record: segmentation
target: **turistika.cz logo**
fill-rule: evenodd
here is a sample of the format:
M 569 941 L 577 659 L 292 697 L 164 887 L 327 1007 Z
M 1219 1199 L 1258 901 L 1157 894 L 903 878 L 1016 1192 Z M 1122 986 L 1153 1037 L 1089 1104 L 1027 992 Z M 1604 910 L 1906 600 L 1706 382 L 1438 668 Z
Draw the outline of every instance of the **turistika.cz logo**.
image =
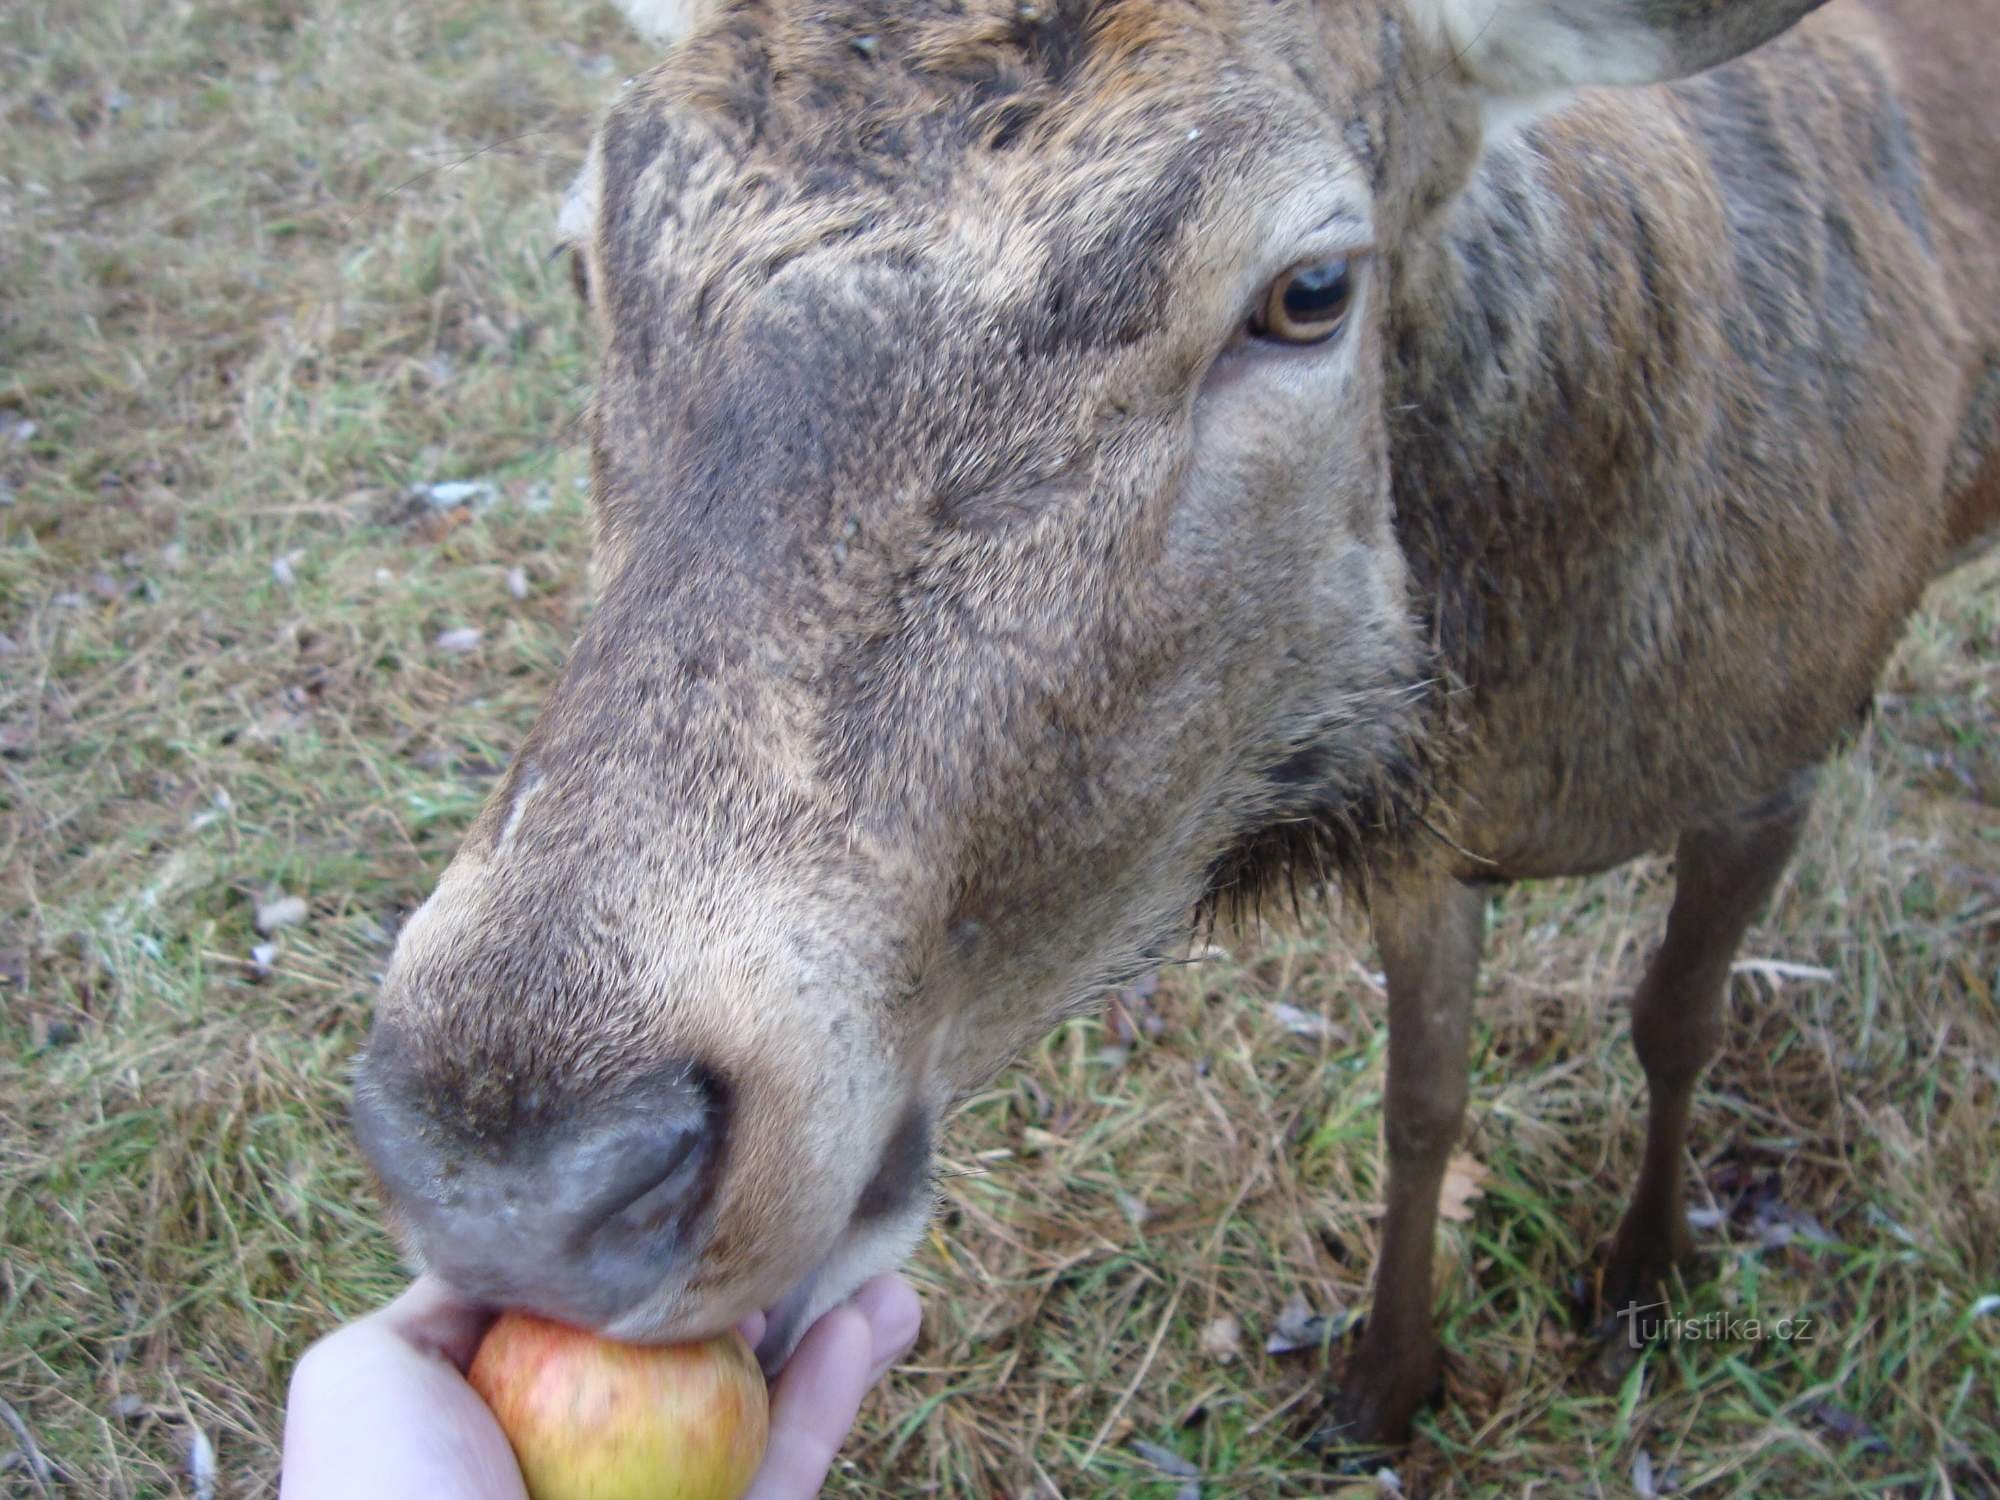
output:
M 1629 1346 L 1636 1350 L 1658 1340 L 1742 1343 L 1814 1341 L 1817 1335 L 1817 1319 L 1807 1316 L 1789 1316 L 1772 1319 L 1714 1311 L 1695 1318 L 1675 1315 L 1664 1301 L 1641 1305 L 1633 1302 L 1614 1315 L 1626 1325 Z

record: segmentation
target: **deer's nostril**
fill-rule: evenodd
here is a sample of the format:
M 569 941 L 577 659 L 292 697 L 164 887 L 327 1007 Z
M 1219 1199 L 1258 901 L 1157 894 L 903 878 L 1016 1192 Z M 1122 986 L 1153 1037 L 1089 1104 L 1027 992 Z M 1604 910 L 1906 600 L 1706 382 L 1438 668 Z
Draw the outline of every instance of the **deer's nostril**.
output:
M 411 1048 L 379 1029 L 357 1078 L 352 1120 L 361 1145 L 430 1264 L 469 1295 L 584 1322 L 602 1322 L 654 1292 L 697 1247 L 693 1242 L 720 1156 L 726 1123 L 722 1092 L 701 1070 L 678 1062 L 609 1091 L 561 1102 L 547 1095 L 533 1102 L 493 1086 L 505 1070 L 454 1067 L 441 1078 L 417 1065 Z
M 698 1154 L 705 1128 L 699 1124 L 671 1131 L 661 1139 L 632 1141 L 624 1150 L 625 1165 L 601 1200 L 604 1216 L 637 1225 L 641 1217 L 658 1216 L 661 1193 L 686 1173 L 680 1171 Z
M 684 1118 L 659 1120 L 638 1131 L 613 1126 L 614 1133 L 596 1150 L 584 1144 L 577 1152 L 581 1194 L 575 1218 L 580 1239 L 605 1234 L 655 1236 L 677 1232 L 701 1195 L 719 1136 L 719 1119 L 700 1102 L 689 1101 Z

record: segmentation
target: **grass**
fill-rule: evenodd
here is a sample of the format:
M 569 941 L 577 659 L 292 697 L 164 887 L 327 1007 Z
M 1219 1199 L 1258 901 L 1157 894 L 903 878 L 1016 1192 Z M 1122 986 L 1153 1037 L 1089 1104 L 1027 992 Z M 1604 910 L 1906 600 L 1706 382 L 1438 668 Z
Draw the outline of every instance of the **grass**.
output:
M 15 0 L 0 23 L 0 921 L 0 1391 L 75 1494 L 188 1492 L 192 1435 L 213 1444 L 225 1495 L 269 1488 L 288 1366 L 318 1332 L 390 1296 L 401 1276 L 342 1125 L 344 1079 L 392 932 L 434 878 L 529 719 L 587 604 L 588 521 L 576 424 L 591 360 L 562 266 L 548 263 L 556 199 L 614 82 L 645 61 L 608 8 L 511 0 L 339 5 L 329 0 Z M 1467 1218 L 1444 1228 L 1440 1274 L 1449 1392 L 1394 1470 L 1406 1493 L 1980 1495 L 2000 1489 L 2000 1312 L 1976 1310 L 2000 1288 L 2000 566 L 1989 561 L 1938 587 L 1889 672 L 1881 709 L 1830 779 L 1804 852 L 1745 956 L 1826 970 L 1826 979 L 1765 967 L 1738 980 L 1727 1053 L 1700 1095 L 1694 1196 L 1713 1218 L 1689 1310 L 1813 1319 L 1812 1339 L 1679 1341 L 1656 1348 L 1614 1396 L 1579 1383 L 1569 1297 L 1634 1168 L 1642 1091 L 1621 1008 L 1664 916 L 1664 868 L 1513 889 L 1496 900 L 1466 1148 L 1490 1173 Z M 1337 1487 L 1295 1445 L 1320 1356 L 1260 1352 L 1288 1298 L 1327 1314 L 1363 1307 L 1378 1223 L 1383 1001 L 1365 942 L 1334 916 L 1224 940 L 1110 1018 L 1065 1025 L 964 1115 L 949 1138 L 945 1210 L 916 1266 L 929 1324 L 907 1367 L 874 1398 L 831 1489 L 848 1494 L 1175 1496 L 1184 1484 L 1155 1461 L 1178 1454 L 1213 1495 L 1324 1494 Z M 410 497 L 413 485 L 485 480 L 492 503 L 441 513 Z M 307 919 L 266 940 L 256 908 L 283 892 L 306 900 Z M 1325 1017 L 1324 1037 L 1289 1033 L 1277 1002 Z M 0 1486 L 35 1493 L 18 1464 Z

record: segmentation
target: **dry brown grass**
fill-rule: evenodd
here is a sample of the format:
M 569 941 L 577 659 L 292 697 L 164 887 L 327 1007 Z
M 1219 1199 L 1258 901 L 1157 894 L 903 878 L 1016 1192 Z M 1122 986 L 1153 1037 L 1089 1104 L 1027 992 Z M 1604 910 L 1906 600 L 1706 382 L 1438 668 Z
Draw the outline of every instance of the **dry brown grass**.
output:
M 389 1295 L 399 1275 L 341 1125 L 344 1077 L 390 932 L 428 886 L 522 729 L 586 606 L 586 528 L 574 427 L 589 359 L 560 267 L 545 263 L 556 196 L 613 81 L 643 61 L 604 7 L 452 0 L 421 7 L 308 0 L 16 0 L 0 18 L 0 650 L 0 981 L 0 1390 L 76 1494 L 177 1493 L 195 1429 L 216 1445 L 226 1494 L 269 1485 L 285 1371 L 312 1336 Z M 1620 1004 L 1658 930 L 1668 889 L 1660 866 L 1511 891 L 1497 901 L 1467 1148 L 1492 1174 L 1468 1221 L 1446 1228 L 1441 1273 L 1450 1391 L 1396 1471 L 1409 1493 L 1632 1493 L 1636 1464 L 1682 1493 L 1991 1494 L 2000 1483 L 2000 1313 L 1973 1310 L 2000 1287 L 2000 743 L 2000 566 L 1988 563 L 1943 586 L 1896 660 L 1883 710 L 1830 780 L 1806 851 L 1749 954 L 1830 969 L 1830 981 L 1740 981 L 1728 1053 L 1700 1098 L 1697 1199 L 1737 1214 L 1703 1236 L 1712 1259 L 1688 1306 L 1818 1319 L 1816 1339 L 1660 1348 L 1620 1397 L 1596 1397 L 1574 1380 L 1568 1296 L 1634 1165 L 1641 1091 Z M 1376 1229 L 1382 1001 L 1364 942 L 1317 915 L 1168 974 L 1124 1044 L 1101 1019 L 1065 1026 L 955 1127 L 944 1215 L 917 1266 L 930 1323 L 911 1364 L 873 1403 L 835 1488 L 847 1494 L 1174 1495 L 1135 1441 L 1182 1455 L 1211 1496 L 1326 1493 L 1290 1429 L 1319 1361 L 1258 1352 L 1288 1296 L 1330 1313 L 1362 1307 Z M 262 975 L 249 964 L 256 904 L 282 889 L 309 902 Z M 498 502 L 473 514 L 422 515 L 412 483 L 489 479 Z M 1766 1248 L 1753 1208 L 1810 1217 L 1830 1239 Z M 1325 1038 L 1288 1034 L 1276 1002 L 1326 1016 Z M 1242 1353 L 1223 1359 L 1202 1338 L 1223 1317 L 1241 1325 Z M 473 653 L 437 650 L 440 631 L 479 628 Z

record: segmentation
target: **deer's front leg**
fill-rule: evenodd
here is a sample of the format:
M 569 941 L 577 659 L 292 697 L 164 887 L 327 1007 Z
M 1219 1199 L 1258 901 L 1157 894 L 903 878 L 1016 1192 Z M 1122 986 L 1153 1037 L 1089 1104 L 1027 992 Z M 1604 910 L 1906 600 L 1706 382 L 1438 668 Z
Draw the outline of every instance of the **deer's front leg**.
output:
M 1676 886 L 1664 941 L 1650 964 L 1633 1000 L 1632 1037 L 1647 1079 L 1649 1102 L 1645 1150 L 1634 1194 L 1614 1241 L 1600 1290 L 1604 1344 L 1596 1373 L 1607 1386 L 1621 1379 L 1635 1353 L 1632 1317 L 1659 1301 L 1675 1266 L 1688 1260 L 1690 1249 L 1683 1194 L 1684 1159 L 1694 1088 L 1721 1043 L 1731 964 L 1744 934 L 1769 897 L 1796 846 L 1809 807 L 1810 779 L 1804 777 L 1793 791 L 1733 820 L 1683 833 L 1676 850 Z
M 1433 1325 L 1432 1295 L 1435 1222 L 1443 1173 L 1460 1130 L 1468 1086 L 1467 1040 L 1471 1002 L 1484 933 L 1484 891 L 1451 879 L 1376 898 L 1371 913 L 1386 973 L 1389 1001 L 1388 1075 L 1384 1125 L 1388 1170 L 1386 1206 L 1373 1300 L 1359 1347 L 1341 1375 L 1314 1441 L 1331 1446 L 1379 1446 L 1406 1441 L 1412 1415 L 1437 1386 L 1441 1366 Z

